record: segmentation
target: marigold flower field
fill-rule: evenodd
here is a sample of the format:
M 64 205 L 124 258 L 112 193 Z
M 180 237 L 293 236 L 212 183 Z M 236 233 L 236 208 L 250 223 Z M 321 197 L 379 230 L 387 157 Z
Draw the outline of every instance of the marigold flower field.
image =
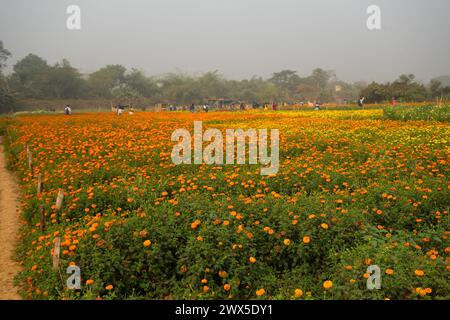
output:
M 22 188 L 24 226 L 20 257 L 24 268 L 17 280 L 22 287 L 24 298 L 41 299 L 411 299 L 450 299 L 450 257 L 449 230 L 450 189 L 449 173 L 450 129 L 448 122 L 386 120 L 381 109 L 368 110 L 279 112 L 137 113 L 118 117 L 113 114 L 38 115 L 17 117 L 7 126 L 6 137 L 12 167 L 19 175 Z M 171 159 L 171 133 L 178 128 L 192 129 L 194 120 L 202 120 L 204 128 L 271 128 L 280 130 L 280 168 L 275 176 L 260 176 L 260 165 L 173 165 Z M 81 267 L 82 290 L 68 290 L 66 286 L 66 268 L 71 264 Z M 368 269 L 371 264 L 381 268 L 381 290 L 367 290 Z M 58 270 L 52 268 L 56 237 L 62 240 Z M 60 188 L 65 194 L 61 209 L 57 210 L 55 203 Z M 39 172 L 43 178 L 43 190 L 38 196 L 35 189 Z M 27 164 L 27 144 L 33 157 L 33 172 Z M 42 204 L 47 218 L 43 229 L 39 209 Z

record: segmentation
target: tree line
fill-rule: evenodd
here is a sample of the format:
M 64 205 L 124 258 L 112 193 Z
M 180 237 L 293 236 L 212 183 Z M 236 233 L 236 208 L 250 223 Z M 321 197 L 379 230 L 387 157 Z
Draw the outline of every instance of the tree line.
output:
M 415 81 L 414 75 L 402 75 L 392 83 L 381 84 L 374 82 L 368 85 L 362 82 L 350 83 L 339 80 L 333 71 L 317 68 L 308 76 L 302 77 L 292 70 L 284 70 L 274 73 L 268 80 L 256 76 L 249 79 L 239 80 L 227 80 L 216 71 L 208 72 L 199 76 L 172 73 L 161 76 L 148 77 L 138 69 L 128 70 L 120 65 L 109 65 L 89 74 L 82 74 L 65 59 L 53 65 L 48 64 L 46 60 L 34 54 L 30 54 L 14 64 L 10 74 L 5 75 L 3 71 L 11 55 L 0 40 L 0 108 L 6 111 L 19 99 L 113 99 L 122 103 L 149 104 L 164 102 L 179 104 L 201 103 L 208 99 L 227 98 L 251 103 L 280 102 L 295 103 L 311 101 L 342 103 L 352 103 L 364 96 L 367 102 L 379 102 L 389 101 L 394 97 L 400 101 L 421 101 L 450 96 L 450 86 L 444 87 L 440 82 L 433 80 L 427 86 Z
M 427 86 L 419 82 L 415 81 L 415 77 L 412 73 L 408 75 L 401 75 L 397 80 L 383 84 L 373 82 L 363 89 L 360 95 L 365 97 L 367 102 L 377 103 L 387 101 L 391 99 L 395 99 L 399 101 L 410 102 L 427 101 L 431 101 L 436 99 L 447 100 L 450 98 L 450 85 L 443 86 L 441 82 L 433 78 Z

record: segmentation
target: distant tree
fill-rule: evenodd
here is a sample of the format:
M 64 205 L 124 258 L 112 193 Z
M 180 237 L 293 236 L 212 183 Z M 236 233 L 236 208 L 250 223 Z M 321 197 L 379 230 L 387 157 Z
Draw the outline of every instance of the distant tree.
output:
M 45 60 L 38 56 L 33 54 L 30 54 L 16 63 L 13 68 L 14 71 L 11 77 L 11 84 L 15 91 L 19 92 L 21 97 L 30 98 L 45 98 L 46 93 L 44 83 L 50 71 L 50 67 Z
M 0 114 L 2 113 L 6 113 L 14 110 L 16 103 L 16 101 L 14 95 L 9 91 L 8 91 L 6 87 L 0 85 Z
M 11 57 L 11 53 L 3 47 L 3 43 L 0 39 L 0 113 L 4 113 L 6 112 L 13 111 L 16 103 L 16 100 L 14 95 L 11 91 L 6 78 L 3 74 L 3 70 L 6 65 L 7 59 Z
M 430 81 L 429 88 L 429 97 L 431 100 L 442 97 L 444 92 L 442 85 L 442 83 L 438 80 L 433 79 L 433 80 Z
M 199 85 L 202 89 L 204 96 L 210 98 L 222 98 L 230 96 L 230 91 L 228 90 L 227 81 L 220 76 L 217 70 L 212 72 L 208 72 L 204 74 L 197 79 Z
M 281 88 L 285 90 L 290 94 L 294 94 L 296 89 L 299 84 L 301 79 L 296 73 L 296 71 L 288 70 L 283 70 L 281 71 L 273 74 L 269 81 L 270 82 Z
M 321 93 L 321 88 L 309 81 L 302 81 L 297 87 L 296 93 L 297 91 L 298 100 L 305 101 L 314 101 L 318 100 Z
M 85 80 L 81 76 L 77 69 L 71 66 L 68 60 L 63 59 L 61 63 L 58 63 L 51 67 L 50 67 L 43 80 L 44 81 L 43 88 L 46 96 L 59 99 L 78 98 L 85 97 L 87 94 L 88 86 Z
M 167 75 L 161 80 L 161 84 L 162 96 L 164 100 L 168 101 L 172 101 L 181 104 L 198 103 L 202 103 L 205 97 L 204 92 L 201 87 L 199 83 L 195 78 L 182 74 L 176 74 L 172 73 Z
M 385 85 L 374 82 L 372 82 L 372 83 L 362 90 L 360 94 L 361 97 L 365 97 L 365 101 L 369 103 L 379 103 L 391 99 L 392 95 L 389 88 L 390 84 Z
M 134 106 L 141 100 L 142 96 L 136 90 L 125 84 L 123 84 L 116 87 L 111 90 L 112 97 L 115 99 L 118 104 L 124 104 L 130 106 Z
M 310 81 L 311 82 L 319 88 L 323 90 L 327 87 L 328 82 L 333 75 L 334 75 L 334 71 L 326 71 L 320 68 L 317 68 L 313 70 L 312 74 L 308 77 Z
M 6 60 L 11 57 L 11 53 L 6 49 L 5 49 L 3 45 L 3 41 L 1 39 L 0 42 L 0 74 L 2 74 L 3 69 L 6 65 Z
M 126 75 L 124 81 L 129 87 L 137 92 L 140 96 L 153 99 L 154 101 L 159 93 L 159 89 L 155 81 L 150 78 L 146 77 L 142 72 L 136 69 L 132 69 L 130 73 Z
M 428 93 L 425 86 L 415 81 L 415 76 L 412 74 L 407 75 L 401 74 L 398 79 L 391 84 L 390 89 L 392 96 L 397 98 L 402 101 L 423 101 L 427 99 Z
M 93 73 L 90 75 L 88 81 L 92 94 L 96 97 L 112 98 L 112 89 L 124 83 L 125 81 L 125 76 L 126 68 L 120 65 L 108 65 Z

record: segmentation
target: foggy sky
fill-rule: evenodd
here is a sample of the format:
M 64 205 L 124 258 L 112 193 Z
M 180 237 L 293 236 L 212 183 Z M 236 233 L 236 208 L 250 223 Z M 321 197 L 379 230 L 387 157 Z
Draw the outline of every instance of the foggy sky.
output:
M 215 0 L 0 0 L 0 39 L 13 56 L 8 62 L 10 66 L 29 53 L 35 53 L 53 64 L 65 58 L 83 72 L 92 72 L 107 64 L 121 64 L 128 68 L 136 67 L 150 76 L 179 71 L 194 74 L 216 70 L 229 79 L 249 78 L 255 75 L 267 77 L 272 73 L 285 69 L 297 70 L 300 76 L 306 76 L 316 67 L 334 70 L 339 78 L 348 81 L 388 81 L 396 79 L 400 73 L 414 73 L 418 79 L 425 81 L 440 75 L 450 75 L 450 0 Z M 366 8 L 373 3 L 381 7 L 382 30 L 371 31 L 366 28 Z M 66 8 L 73 3 L 81 7 L 81 31 L 71 31 L 66 28 Z

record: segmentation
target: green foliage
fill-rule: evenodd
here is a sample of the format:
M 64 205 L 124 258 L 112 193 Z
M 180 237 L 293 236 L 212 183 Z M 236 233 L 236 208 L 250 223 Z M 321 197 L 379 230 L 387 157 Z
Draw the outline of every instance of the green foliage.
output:
M 430 106 L 423 106 L 403 107 L 399 106 L 393 107 L 385 107 L 383 111 L 383 115 L 385 119 L 406 121 L 411 120 L 418 120 L 435 121 L 450 122 L 450 105 L 433 106 L 429 105 Z
M 90 74 L 85 78 L 66 60 L 51 66 L 42 58 L 34 54 L 30 54 L 13 65 L 14 72 L 8 77 L 12 91 L 17 93 L 19 98 L 48 99 L 67 99 L 96 98 L 121 100 L 124 93 L 123 88 L 127 88 L 126 100 L 138 100 L 142 98 L 151 103 L 165 102 L 179 104 L 204 103 L 206 99 L 225 98 L 262 104 L 269 102 L 282 102 L 297 103 L 301 101 L 318 101 L 322 103 L 353 103 L 364 95 L 366 103 L 378 103 L 388 101 L 394 97 L 400 102 L 433 100 L 450 98 L 450 86 L 444 86 L 438 79 L 433 80 L 426 86 L 416 81 L 414 75 L 402 75 L 392 83 L 381 84 L 374 82 L 367 86 L 363 83 L 347 83 L 338 79 L 334 72 L 316 68 L 307 77 L 300 77 L 294 70 L 284 70 L 274 73 L 268 80 L 257 77 L 238 81 L 224 79 L 216 70 L 199 76 L 172 73 L 159 77 L 148 77 L 141 71 L 132 68 L 129 72 L 122 65 L 108 65 Z M 0 41 L 0 74 L 10 54 Z
M 2 72 L 2 70 L 6 65 L 5 63 L 7 59 L 11 56 L 11 54 L 5 47 L 4 49 L 3 41 L 0 40 L 0 76 Z
M 125 77 L 126 68 L 120 65 L 107 65 L 107 66 L 91 74 L 90 75 L 88 80 L 93 96 L 98 97 L 111 97 L 112 95 L 111 90 L 123 83 L 124 83 Z
M 402 75 L 395 81 L 391 83 L 381 84 L 373 82 L 361 91 L 361 96 L 366 97 L 366 102 L 371 103 L 379 103 L 389 101 L 393 98 L 401 102 L 417 102 L 437 99 L 448 98 L 450 97 L 450 86 L 442 87 L 441 82 L 433 79 L 427 87 L 422 84 L 417 82 L 414 75 L 410 74 L 411 75 Z
M 34 54 L 30 54 L 16 63 L 13 68 L 14 72 L 11 76 L 11 84 L 14 90 L 20 93 L 20 97 L 29 97 L 44 98 L 46 95 L 44 83 L 50 71 L 50 67 L 45 60 Z
M 1 85 L 1 78 L 0 81 L 0 114 L 5 113 L 7 113 L 13 111 L 16 104 L 16 102 L 15 98 L 5 87 Z

